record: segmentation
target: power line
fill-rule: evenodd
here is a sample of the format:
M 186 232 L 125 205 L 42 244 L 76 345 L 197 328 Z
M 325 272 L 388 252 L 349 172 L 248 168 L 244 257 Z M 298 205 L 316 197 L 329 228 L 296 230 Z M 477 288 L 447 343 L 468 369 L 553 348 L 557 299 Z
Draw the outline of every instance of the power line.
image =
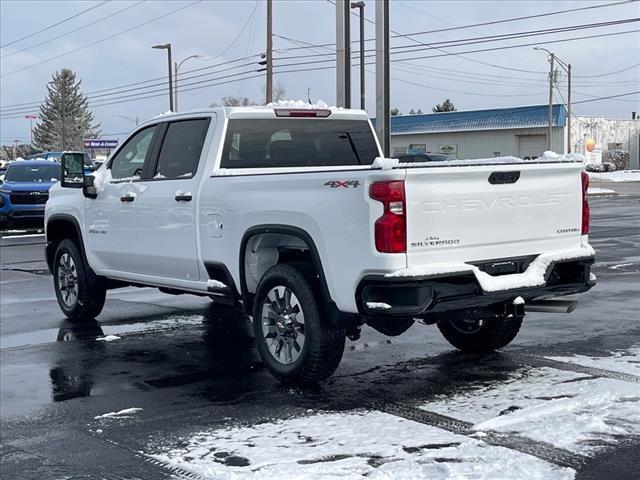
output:
M 55 27 L 95 9 L 105 5 L 110 0 L 105 0 L 82 11 L 55 23 L 24 36 L 10 42 L 6 44 L 0 46 L 0 48 L 5 48 L 26 39 Z
M 136 3 L 93 21 L 73 30 L 66 32 L 60 34 L 56 36 L 32 45 L 9 53 L 1 56 L 0 58 L 6 58 L 51 42 L 61 38 L 75 33 L 82 30 L 90 27 L 98 23 L 108 19 L 121 13 L 137 6 L 146 1 L 147 0 L 141 0 Z
M 461 54 L 478 53 L 501 50 L 514 48 L 518 48 L 524 46 L 532 46 L 580 40 L 584 39 L 599 38 L 619 35 L 640 32 L 640 30 L 627 30 L 629 31 L 615 32 L 585 36 L 573 37 L 562 39 L 549 40 L 549 41 L 503 46 L 457 52 L 445 53 L 442 54 L 392 59 L 392 62 L 443 57 L 448 56 Z M 280 65 L 283 66 L 313 64 L 332 62 L 336 59 L 329 59 L 327 60 L 320 60 L 304 62 L 299 62 Z M 370 58 L 376 55 L 366 55 Z M 287 60 L 287 58 L 282 58 L 278 60 Z
M 74 49 L 52 57 L 50 57 L 45 60 L 11 71 L 0 76 L 1 77 L 5 77 L 43 64 L 76 52 L 126 33 L 176 13 L 203 1 L 204 0 L 197 0 L 169 12 L 124 30 Z
M 453 47 L 515 39 L 524 38 L 532 36 L 554 34 L 594 28 L 599 28 L 636 22 L 640 21 L 640 17 L 639 18 L 626 19 L 588 24 L 581 24 L 537 30 L 525 31 L 494 35 L 458 39 L 435 42 L 431 42 L 427 44 L 420 43 L 414 46 L 395 46 L 390 48 L 391 53 L 398 54 L 433 49 L 438 49 L 435 45 L 443 45 L 449 48 Z M 286 57 L 287 59 L 308 58 L 335 55 L 335 52 L 293 56 Z M 372 52 L 376 49 L 366 49 L 367 52 Z M 456 52 L 446 52 L 454 55 Z
M 577 78 L 595 78 L 613 75 L 619 73 L 630 70 L 636 67 L 640 66 L 640 62 L 636 64 L 632 65 L 616 71 L 603 74 L 591 75 L 585 76 L 581 76 L 579 75 L 573 77 Z

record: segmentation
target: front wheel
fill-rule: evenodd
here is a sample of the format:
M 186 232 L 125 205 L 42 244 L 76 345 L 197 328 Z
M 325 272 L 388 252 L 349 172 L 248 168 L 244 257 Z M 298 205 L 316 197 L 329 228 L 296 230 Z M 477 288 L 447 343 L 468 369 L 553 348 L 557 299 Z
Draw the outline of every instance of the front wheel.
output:
M 90 320 L 94 318 L 101 312 L 105 302 L 106 294 L 106 289 L 99 278 L 95 275 L 85 263 L 82 256 L 75 243 L 69 239 L 65 239 L 59 244 L 54 258 L 53 273 L 55 292 L 60 307 L 64 314 L 71 320 Z
M 272 267 L 266 272 L 257 288 L 253 311 L 253 325 L 256 344 L 263 361 L 275 377 L 284 383 L 297 384 L 310 384 L 326 379 L 334 373 L 340 362 L 343 354 L 346 334 L 344 329 L 333 327 L 327 319 L 323 318 L 310 284 L 301 272 L 289 265 L 280 264 Z
M 445 338 L 451 345 L 466 353 L 487 353 L 508 345 L 516 336 L 522 323 L 522 317 L 494 314 L 486 310 L 469 310 L 461 313 L 457 313 L 450 318 L 438 322 L 438 327 Z

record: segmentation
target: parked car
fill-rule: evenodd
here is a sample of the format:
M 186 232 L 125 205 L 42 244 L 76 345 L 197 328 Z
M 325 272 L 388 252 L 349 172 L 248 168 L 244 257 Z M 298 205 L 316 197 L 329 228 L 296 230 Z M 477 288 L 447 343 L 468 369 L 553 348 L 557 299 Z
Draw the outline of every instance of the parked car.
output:
M 61 169 L 59 164 L 50 160 L 25 160 L 14 162 L 9 165 L 3 181 L 0 185 L 0 228 L 6 228 L 12 224 L 20 222 L 31 222 L 42 223 L 44 216 L 44 212 L 49 190 L 53 184 L 59 181 Z
M 401 163 L 433 162 L 445 161 L 449 160 L 453 160 L 454 158 L 446 154 L 432 153 L 431 152 L 423 153 L 409 153 L 408 154 L 399 156 L 398 158 Z
M 287 383 L 312 383 L 329 377 L 340 364 L 346 337 L 356 339 L 364 323 L 389 336 L 400 335 L 418 320 L 437 325 L 447 340 L 460 350 L 472 353 L 487 352 L 506 346 L 516 337 L 526 311 L 570 312 L 576 303 L 550 298 L 587 291 L 596 283 L 590 271 L 595 252 L 588 243 L 589 211 L 586 196 L 588 179 L 581 163 L 559 159 L 542 163 L 479 161 L 470 166 L 399 165 L 390 159 L 376 159 L 382 154 L 367 114 L 359 110 L 265 107 L 233 107 L 166 115 L 146 122 L 136 129 L 93 176 L 82 177 L 81 158 L 68 153 L 62 158 L 64 178 L 52 188 L 46 207 L 46 256 L 60 308 L 69 319 L 88 321 L 101 313 L 107 289 L 131 285 L 155 286 L 168 293 L 189 293 L 209 297 L 215 302 L 237 308 L 251 316 L 257 349 L 272 375 Z
M 27 159 L 38 159 L 53 160 L 59 163 L 63 152 L 59 151 L 48 151 L 35 154 L 28 157 Z M 84 159 L 84 164 L 85 174 L 89 174 L 95 170 L 93 162 L 90 156 L 87 152 L 82 152 Z

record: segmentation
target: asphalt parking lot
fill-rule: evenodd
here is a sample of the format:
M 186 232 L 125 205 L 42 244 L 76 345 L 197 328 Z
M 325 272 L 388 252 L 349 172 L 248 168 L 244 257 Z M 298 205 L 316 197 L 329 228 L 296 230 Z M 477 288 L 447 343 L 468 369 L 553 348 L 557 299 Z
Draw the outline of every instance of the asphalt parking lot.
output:
M 194 478 L 398 478 L 637 479 L 640 463 L 640 197 L 635 189 L 623 196 L 592 198 L 591 244 L 597 249 L 597 287 L 580 297 L 579 309 L 569 315 L 529 314 L 517 339 L 502 352 L 473 357 L 454 352 L 435 328 L 416 324 L 402 337 L 387 338 L 366 327 L 360 340 L 348 343 L 342 364 L 332 379 L 311 389 L 281 387 L 262 366 L 249 333 L 249 319 L 192 296 L 168 296 L 152 289 L 128 288 L 112 291 L 97 322 L 69 324 L 59 310 L 43 257 L 44 236 L 37 233 L 2 238 L 1 248 L 0 357 L 1 477 L 9 479 L 86 478 L 123 479 Z

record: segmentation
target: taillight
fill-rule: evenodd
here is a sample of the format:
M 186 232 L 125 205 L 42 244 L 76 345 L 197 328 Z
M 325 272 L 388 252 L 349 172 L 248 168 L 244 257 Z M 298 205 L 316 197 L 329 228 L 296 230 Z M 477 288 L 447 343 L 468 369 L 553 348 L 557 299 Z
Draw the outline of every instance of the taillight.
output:
M 375 241 L 376 249 L 382 253 L 406 253 L 406 207 L 404 181 L 383 181 L 372 183 L 370 187 L 370 197 L 375 200 L 380 201 L 383 205 L 383 215 L 375 221 Z
M 586 235 L 589 231 L 590 217 L 590 210 L 587 198 L 587 193 L 589 185 L 589 177 L 586 171 L 581 172 L 582 190 L 582 227 L 581 231 L 582 235 Z

